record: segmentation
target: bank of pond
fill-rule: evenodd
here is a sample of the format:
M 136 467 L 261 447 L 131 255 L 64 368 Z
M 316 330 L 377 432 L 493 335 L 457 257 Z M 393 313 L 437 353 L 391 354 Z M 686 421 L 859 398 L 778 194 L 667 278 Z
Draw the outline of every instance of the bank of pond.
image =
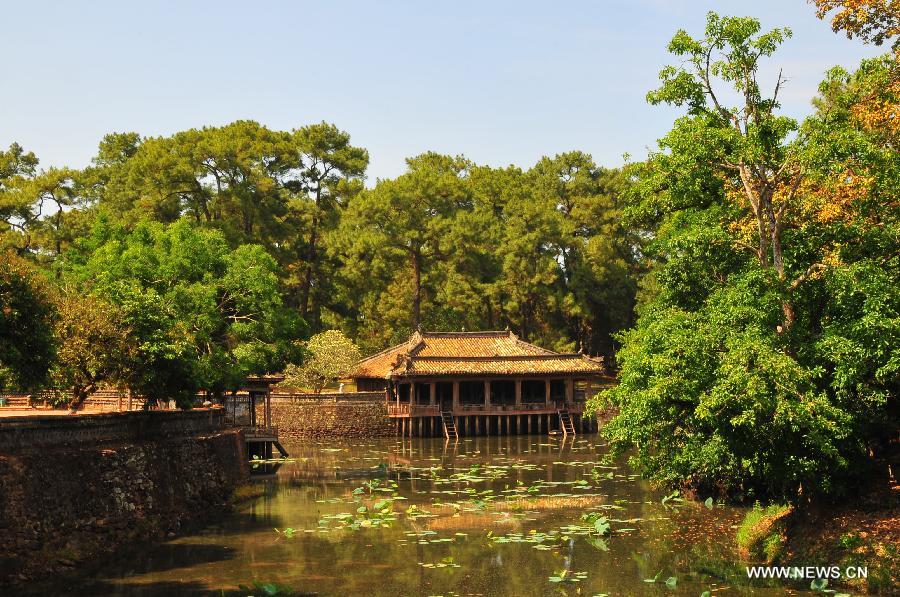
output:
M 158 544 L 137 546 L 105 559 L 101 567 L 33 589 L 74 595 L 354 595 L 778 595 L 811 592 L 858 594 L 868 586 L 859 581 L 802 579 L 748 580 L 745 560 L 735 538 L 740 532 L 755 539 L 753 561 L 765 562 L 768 550 L 786 549 L 781 522 L 790 512 L 737 507 L 710 499 L 686 499 L 676 493 L 656 492 L 622 460 L 609 461 L 603 441 L 595 435 L 568 438 L 535 436 L 469 437 L 456 442 L 436 438 L 331 440 L 290 444 L 291 459 L 251 463 L 257 478 L 228 515 L 211 524 Z M 886 574 L 890 583 L 890 573 L 869 568 L 869 575 Z

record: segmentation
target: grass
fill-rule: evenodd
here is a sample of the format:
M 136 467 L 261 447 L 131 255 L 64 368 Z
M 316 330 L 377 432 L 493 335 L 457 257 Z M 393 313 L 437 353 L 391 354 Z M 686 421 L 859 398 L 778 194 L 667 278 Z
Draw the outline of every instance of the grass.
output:
M 782 556 L 786 538 L 783 520 L 793 511 L 790 506 L 775 504 L 764 507 L 757 504 L 746 514 L 736 533 L 736 540 L 739 553 L 745 558 L 749 559 L 762 560 L 770 564 L 777 561 Z

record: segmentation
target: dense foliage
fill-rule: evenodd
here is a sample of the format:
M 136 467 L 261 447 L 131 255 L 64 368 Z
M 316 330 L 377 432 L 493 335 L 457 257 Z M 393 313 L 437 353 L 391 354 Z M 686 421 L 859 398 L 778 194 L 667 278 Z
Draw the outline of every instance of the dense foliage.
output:
M 46 381 L 49 368 L 55 357 L 52 319 L 54 311 L 47 287 L 28 264 L 10 253 L 0 253 L 0 384 L 30 389 L 38 386 Z
M 168 225 L 142 221 L 130 231 L 119 225 L 111 225 L 100 219 L 90 235 L 74 243 L 59 266 L 65 271 L 64 280 L 121 309 L 121 325 L 129 330 L 129 336 L 136 344 L 136 353 L 130 363 L 127 377 L 130 386 L 151 399 L 181 399 L 187 402 L 200 388 L 218 394 L 237 386 L 245 376 L 279 370 L 300 356 L 295 342 L 306 330 L 296 311 L 286 308 L 279 290 L 276 261 L 260 245 L 240 245 L 232 249 L 221 231 L 197 227 L 185 219 Z
M 685 65 L 663 69 L 661 88 L 649 94 L 649 100 L 687 106 L 687 111 L 647 161 L 630 169 L 635 181 L 626 213 L 630 222 L 646 230 L 652 270 L 642 284 L 637 325 L 622 335 L 620 385 L 600 398 L 597 407 L 609 400 L 621 410 L 605 431 L 616 447 L 636 446 L 636 461 L 653 479 L 668 485 L 686 485 L 705 491 L 795 499 L 844 491 L 853 477 L 871 472 L 872 455 L 882 454 L 900 426 L 897 398 L 900 383 L 900 205 L 897 201 L 900 179 L 896 121 L 883 115 L 898 106 L 897 63 L 892 56 L 866 61 L 855 74 L 834 69 L 822 85 L 814 114 L 801 124 L 778 114 L 779 80 L 772 94 L 763 93 L 755 79 L 759 60 L 772 54 L 789 31 L 761 33 L 758 20 L 710 16 L 704 37 L 696 39 L 679 30 L 669 48 Z M 737 106 L 727 106 L 725 97 L 740 98 Z
M 117 230 L 113 235 L 139 233 L 148 222 L 217 232 L 228 248 L 257 245 L 274 261 L 278 292 L 284 305 L 301 316 L 310 334 L 327 329 L 341 329 L 368 352 L 405 338 L 418 326 L 434 330 L 512 328 L 523 338 L 561 348 L 613 354 L 612 333 L 630 325 L 636 281 L 636 239 L 620 226 L 620 195 L 626 183 L 619 172 L 598 167 L 586 153 L 572 152 L 541 160 L 531 169 L 479 167 L 465 158 L 428 153 L 409 159 L 409 172 L 393 180 L 380 180 L 371 190 L 362 187 L 369 154 L 351 144 L 349 135 L 324 122 L 287 132 L 271 130 L 251 121 L 186 131 L 168 137 L 142 138 L 133 132 L 106 135 L 91 166 L 81 171 L 62 169 L 39 170 L 36 157 L 15 144 L 3 153 L 0 204 L 2 243 L 41 264 L 55 278 L 85 285 L 95 272 L 73 274 L 71 270 L 102 245 L 95 237 L 100 229 Z
M 543 159 L 526 173 L 515 167 L 496 169 L 475 165 L 465 159 L 429 153 L 408 160 L 408 172 L 394 180 L 381 181 L 352 202 L 338 228 L 336 249 L 342 257 L 344 285 L 357 299 L 347 301 L 352 309 L 340 323 L 368 350 L 401 340 L 420 325 L 429 330 L 502 329 L 508 326 L 526 339 L 564 350 L 582 349 L 590 353 L 611 352 L 611 333 L 630 324 L 637 270 L 636 241 L 620 224 L 620 196 L 625 183 L 619 172 L 600 168 L 583 152 L 571 152 Z

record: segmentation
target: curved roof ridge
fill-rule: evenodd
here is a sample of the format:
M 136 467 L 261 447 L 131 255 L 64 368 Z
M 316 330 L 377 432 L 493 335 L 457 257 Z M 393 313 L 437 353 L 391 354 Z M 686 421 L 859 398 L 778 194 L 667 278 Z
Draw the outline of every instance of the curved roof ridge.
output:
M 514 334 L 510 334 L 516 344 L 520 345 L 540 351 L 545 354 L 566 354 L 564 353 L 558 353 L 551 350 L 547 349 L 526 341 L 520 339 Z
M 416 356 L 415 358 L 419 360 L 439 361 L 440 360 L 454 361 L 477 360 L 543 360 L 564 359 L 595 360 L 578 353 L 551 353 L 542 354 L 501 355 L 432 355 Z
M 490 330 L 486 330 L 482 331 L 445 331 L 421 332 L 421 336 L 424 338 L 433 337 L 494 337 L 492 336 L 500 337 L 509 336 L 510 332 L 507 330 L 500 331 Z

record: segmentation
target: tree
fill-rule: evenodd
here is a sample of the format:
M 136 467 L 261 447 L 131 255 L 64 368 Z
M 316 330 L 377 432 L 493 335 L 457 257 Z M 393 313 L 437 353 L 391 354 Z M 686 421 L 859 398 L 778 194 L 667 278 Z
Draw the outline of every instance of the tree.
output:
M 361 357 L 358 347 L 341 332 L 337 330 L 327 330 L 311 337 L 309 341 L 305 343 L 306 357 L 300 366 L 290 364 L 285 370 L 285 376 L 284 385 L 292 387 L 312 388 L 315 393 L 319 394 L 326 385 L 352 373 Z
M 21 253 L 22 238 L 25 234 L 25 223 L 33 218 L 32 199 L 17 191 L 20 184 L 33 178 L 37 171 L 38 160 L 32 151 L 27 153 L 18 143 L 12 143 L 7 151 L 0 151 L 0 222 L 2 222 L 2 232 L 5 237 L 4 242 L 6 246 L 18 248 Z
M 434 292 L 433 277 L 443 260 L 442 238 L 455 213 L 470 206 L 470 197 L 465 181 L 470 163 L 464 158 L 428 153 L 407 160 L 409 171 L 395 180 L 380 180 L 374 189 L 365 192 L 351 202 L 342 221 L 339 233 L 339 250 L 347 270 L 344 274 L 359 287 L 371 286 L 374 281 L 382 282 L 376 292 L 386 298 L 395 298 L 403 302 L 406 312 L 401 319 L 388 322 L 390 329 L 406 334 L 428 322 L 422 316 L 427 313 L 430 318 L 440 317 L 438 313 L 423 309 L 423 303 L 432 300 Z M 377 316 L 369 321 L 379 326 Z
M 619 172 L 599 168 L 586 153 L 573 151 L 540 160 L 529 173 L 535 196 L 545 210 L 556 217 L 557 236 L 548 236 L 545 241 L 556 249 L 554 259 L 560 268 L 558 293 L 559 297 L 560 320 L 558 324 L 566 329 L 566 337 L 578 347 L 590 351 L 612 353 L 611 334 L 627 326 L 631 320 L 636 277 L 634 240 L 621 224 L 620 197 L 627 183 Z
M 859 37 L 865 41 L 877 45 L 881 45 L 886 41 L 900 34 L 900 2 L 896 0 L 812 0 L 817 9 L 817 16 L 823 20 L 829 12 L 836 11 L 832 17 L 831 26 L 835 32 L 844 31 L 848 38 Z
M 125 325 L 121 312 L 112 305 L 89 295 L 62 295 L 57 302 L 58 317 L 55 328 L 58 350 L 52 376 L 56 387 L 71 389 L 73 394 L 69 406 L 73 412 L 104 383 L 124 382 L 127 378 L 130 362 L 133 357 L 134 349 L 129 328 Z
M 31 205 L 30 211 L 21 222 L 21 229 L 25 237 L 23 249 L 31 251 L 33 255 L 47 262 L 51 262 L 59 256 L 65 247 L 84 232 L 84 213 L 71 209 L 82 203 L 83 199 L 80 194 L 80 172 L 64 168 L 51 168 L 28 179 L 19 179 L 13 192 L 19 196 L 21 203 Z
M 328 252 L 322 248 L 323 240 L 338 224 L 340 212 L 350 199 L 362 189 L 362 181 L 368 162 L 368 152 L 364 149 L 350 145 L 350 136 L 333 125 L 324 122 L 294 130 L 291 135 L 291 142 L 299 160 L 301 171 L 299 178 L 287 185 L 299 195 L 292 203 L 299 212 L 307 212 L 310 220 L 302 273 L 299 304 L 301 316 L 317 325 L 319 321 L 319 306 L 327 300 L 326 283 L 330 277 L 320 270 Z M 307 197 L 312 203 L 307 205 Z
M 121 308 L 122 317 L 138 344 L 130 384 L 144 396 L 190 402 L 200 387 L 216 394 L 238 387 L 245 376 L 280 370 L 288 359 L 296 356 L 294 342 L 304 331 L 301 321 L 285 307 L 278 288 L 277 266 L 273 258 L 259 245 L 242 245 L 232 250 L 221 232 L 200 227 L 186 219 L 167 226 L 156 223 L 141 223 L 131 232 L 100 219 L 91 235 L 66 253 L 68 282 Z
M 717 187 L 750 213 L 755 234 L 754 241 L 737 240 L 741 246 L 755 252 L 761 268 L 773 268 L 788 294 L 804 278 L 788 281 L 782 245 L 785 223 L 803 175 L 786 139 L 799 128 L 795 120 L 776 114 L 779 93 L 784 80 L 780 72 L 771 96 L 764 96 L 757 80 L 758 63 L 761 58 L 770 56 L 791 33 L 790 29 L 775 29 L 761 35 L 759 22 L 751 18 L 721 17 L 712 12 L 708 14 L 705 38 L 693 39 L 683 29 L 676 33 L 668 47 L 672 54 L 685 57 L 685 67 L 665 67 L 660 74 L 663 86 L 647 95 L 650 104 L 666 103 L 688 107 L 688 117 L 680 119 L 659 145 L 672 153 L 651 155 L 651 160 L 662 178 L 668 176 L 679 181 L 678 186 L 672 184 L 664 194 L 674 207 L 685 207 L 710 195 L 700 192 L 706 184 Z M 724 91 L 717 88 L 717 79 L 739 95 L 741 106 L 728 107 L 718 98 Z M 793 305 L 787 295 L 781 304 L 784 314 L 782 329 L 787 331 L 794 322 Z
M 660 142 L 661 150 L 627 171 L 635 180 L 628 193 L 627 220 L 645 229 L 643 251 L 653 265 L 642 286 L 636 326 L 622 335 L 620 384 L 593 403 L 595 409 L 611 401 L 620 411 L 604 431 L 615 448 L 636 447 L 634 461 L 650 478 L 662 484 L 745 497 L 798 500 L 842 494 L 867 475 L 885 473 L 879 461 L 900 421 L 896 397 L 900 384 L 896 347 L 900 342 L 900 247 L 897 201 L 898 159 L 888 131 L 870 124 L 885 102 L 894 102 L 889 61 L 866 61 L 854 75 L 832 70 L 816 102 L 816 113 L 799 126 L 776 115 L 776 98 L 761 99 L 755 86 L 755 59 L 771 52 L 784 33 L 758 35 L 758 22 L 710 15 L 706 38 L 697 42 L 681 31 L 673 38 L 672 50 L 689 58 L 692 71 L 665 68 L 662 88 L 648 98 L 685 103 L 689 111 Z M 722 108 L 707 80 L 707 55 L 717 47 L 727 48 L 725 59 L 709 59 L 709 73 L 738 81 L 742 109 Z M 787 142 L 785 135 L 796 128 L 796 140 Z
M 46 381 L 49 369 L 55 357 L 55 344 L 53 334 L 53 321 L 55 313 L 48 287 L 26 262 L 9 252 L 0 253 L 0 385 L 30 390 L 38 387 Z
M 167 137 L 141 139 L 134 133 L 112 134 L 103 139 L 93 166 L 83 173 L 85 192 L 114 218 L 132 226 L 143 219 L 170 223 L 187 216 L 197 224 L 221 230 L 232 247 L 245 243 L 261 244 L 278 263 L 287 299 L 314 328 L 320 326 L 321 308 L 333 307 L 331 277 L 322 268 L 337 268 L 328 244 L 348 200 L 360 191 L 368 160 L 367 150 L 351 145 L 349 134 L 328 123 L 313 124 L 289 132 L 272 130 L 252 121 L 237 121 L 225 126 L 186 130 Z

